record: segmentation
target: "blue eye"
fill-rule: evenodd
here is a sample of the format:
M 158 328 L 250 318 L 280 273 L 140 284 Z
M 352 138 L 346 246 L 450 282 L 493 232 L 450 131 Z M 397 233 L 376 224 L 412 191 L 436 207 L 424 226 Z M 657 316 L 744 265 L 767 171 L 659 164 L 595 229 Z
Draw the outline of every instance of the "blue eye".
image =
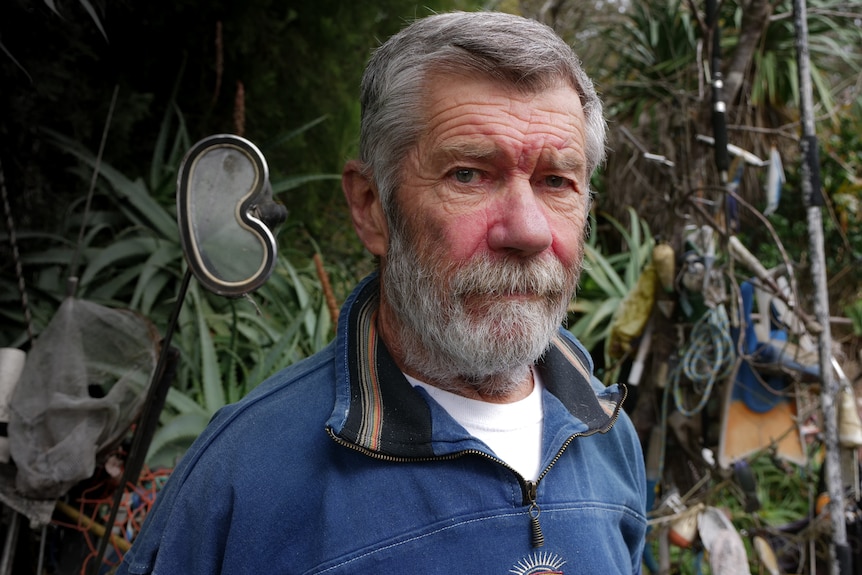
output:
M 553 175 L 545 177 L 545 182 L 548 187 L 555 188 L 560 188 L 565 186 L 568 180 L 560 176 Z
M 464 183 L 465 184 L 470 183 L 474 180 L 476 175 L 476 170 L 466 168 L 462 168 L 455 170 L 454 175 L 455 179 L 460 183 Z

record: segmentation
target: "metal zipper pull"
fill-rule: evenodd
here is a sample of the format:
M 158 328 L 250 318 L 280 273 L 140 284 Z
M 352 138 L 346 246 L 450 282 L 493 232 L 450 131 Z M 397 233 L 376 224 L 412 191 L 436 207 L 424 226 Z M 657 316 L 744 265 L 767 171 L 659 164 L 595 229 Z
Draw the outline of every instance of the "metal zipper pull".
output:
M 536 501 L 538 484 L 534 481 L 527 481 L 527 492 L 530 504 L 528 511 L 530 516 L 531 530 L 531 540 L 533 548 L 543 547 L 544 543 L 544 536 L 540 525 L 539 518 L 541 511 Z

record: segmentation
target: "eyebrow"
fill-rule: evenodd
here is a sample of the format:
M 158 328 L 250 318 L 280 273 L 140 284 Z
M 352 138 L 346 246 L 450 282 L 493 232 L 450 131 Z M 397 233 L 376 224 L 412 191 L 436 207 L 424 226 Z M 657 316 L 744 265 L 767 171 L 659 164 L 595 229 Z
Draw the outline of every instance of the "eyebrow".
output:
M 483 161 L 492 161 L 504 153 L 493 143 L 485 142 L 458 141 L 445 144 L 439 150 L 440 157 L 451 158 L 462 158 Z
M 562 153 L 552 149 L 542 152 L 541 161 L 547 165 L 552 169 L 567 172 L 572 172 L 578 174 L 586 174 L 586 160 L 577 154 L 571 153 Z

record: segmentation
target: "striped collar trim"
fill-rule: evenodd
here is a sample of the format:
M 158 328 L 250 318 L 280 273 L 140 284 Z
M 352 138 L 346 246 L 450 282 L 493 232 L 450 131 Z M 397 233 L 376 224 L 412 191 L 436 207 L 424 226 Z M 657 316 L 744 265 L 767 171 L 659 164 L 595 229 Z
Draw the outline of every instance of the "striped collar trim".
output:
M 364 449 L 386 456 L 415 458 L 433 456 L 431 413 L 426 401 L 406 380 L 377 332 L 376 321 L 379 302 L 379 283 L 376 277 L 361 283 L 343 320 L 348 322 L 341 334 L 346 340 L 348 383 L 340 388 L 339 394 L 348 391 L 346 416 L 340 430 L 332 430 L 340 437 Z M 618 386 L 611 386 L 597 394 L 592 384 L 590 359 L 582 349 L 560 331 L 545 355 L 537 364 L 547 390 L 557 397 L 572 415 L 583 423 L 588 431 L 605 431 L 611 427 L 620 408 L 623 395 Z

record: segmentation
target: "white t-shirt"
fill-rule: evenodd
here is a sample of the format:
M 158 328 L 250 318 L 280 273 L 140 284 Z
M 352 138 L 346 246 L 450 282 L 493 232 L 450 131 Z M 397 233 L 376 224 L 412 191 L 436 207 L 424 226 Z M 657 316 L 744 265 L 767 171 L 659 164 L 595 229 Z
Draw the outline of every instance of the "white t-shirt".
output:
M 534 387 L 529 396 L 513 403 L 498 404 L 468 398 L 434 387 L 405 374 L 409 382 L 415 387 L 421 387 L 472 435 L 487 444 L 497 456 L 520 473 L 525 479 L 536 480 L 541 470 L 541 453 L 543 416 L 542 403 L 542 384 L 535 369 L 533 373 Z

